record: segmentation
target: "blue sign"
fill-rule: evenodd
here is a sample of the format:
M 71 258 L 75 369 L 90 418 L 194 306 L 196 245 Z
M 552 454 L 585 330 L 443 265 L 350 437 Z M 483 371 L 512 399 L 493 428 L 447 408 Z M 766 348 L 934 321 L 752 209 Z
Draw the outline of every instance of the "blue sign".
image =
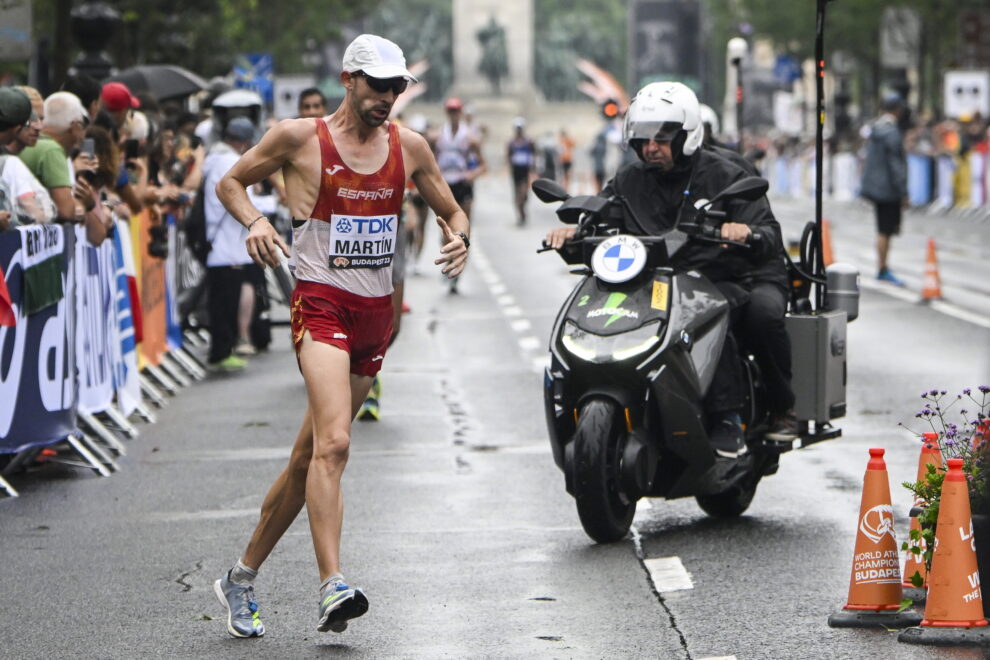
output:
M 254 91 L 260 95 L 267 106 L 272 107 L 274 103 L 274 69 L 272 55 L 264 53 L 255 53 L 239 55 L 233 69 L 235 88 L 248 89 Z
M 800 79 L 802 75 L 801 67 L 796 59 L 785 55 L 777 56 L 773 70 L 775 78 L 780 85 L 785 86 L 789 86 L 796 80 Z

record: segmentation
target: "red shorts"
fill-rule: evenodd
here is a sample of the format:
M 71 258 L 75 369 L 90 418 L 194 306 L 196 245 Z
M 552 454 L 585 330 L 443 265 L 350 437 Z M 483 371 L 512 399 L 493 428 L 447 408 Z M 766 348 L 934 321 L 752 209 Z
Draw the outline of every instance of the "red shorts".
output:
M 350 356 L 350 372 L 357 375 L 374 376 L 380 370 L 393 329 L 393 313 L 391 296 L 366 297 L 351 293 L 330 285 L 301 280 L 296 283 L 291 302 L 291 326 L 294 346 L 298 357 L 304 333 L 309 332 L 313 340 L 339 348 L 348 352 Z

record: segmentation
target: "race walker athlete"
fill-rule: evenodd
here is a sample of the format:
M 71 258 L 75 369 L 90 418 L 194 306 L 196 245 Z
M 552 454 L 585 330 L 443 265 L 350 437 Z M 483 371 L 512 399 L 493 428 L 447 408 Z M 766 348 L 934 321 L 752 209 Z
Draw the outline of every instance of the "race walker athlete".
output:
M 364 615 L 369 603 L 362 591 L 346 584 L 338 566 L 343 507 L 340 481 L 349 453 L 351 422 L 383 361 L 392 330 L 392 265 L 399 213 L 406 182 L 410 177 L 435 213 L 445 241 L 436 262 L 447 277 L 456 277 L 466 265 L 469 223 L 443 179 L 425 138 L 387 121 L 392 105 L 413 78 L 397 45 L 381 37 L 365 34 L 356 38 L 345 51 L 340 80 L 347 94 L 336 112 L 326 118 L 285 120 L 276 125 L 234 166 L 216 188 L 230 214 L 249 229 L 247 251 L 259 265 L 276 267 L 289 250 L 278 232 L 250 202 L 245 189 L 282 168 L 293 225 L 293 254 L 298 282 L 291 298 L 293 340 L 309 403 L 287 465 L 270 489 L 262 506 L 260 519 L 240 561 L 214 584 L 217 596 L 228 609 L 227 631 L 237 638 L 265 634 L 252 588 L 258 570 L 305 504 L 320 575 L 319 631 L 343 632 L 349 619 Z

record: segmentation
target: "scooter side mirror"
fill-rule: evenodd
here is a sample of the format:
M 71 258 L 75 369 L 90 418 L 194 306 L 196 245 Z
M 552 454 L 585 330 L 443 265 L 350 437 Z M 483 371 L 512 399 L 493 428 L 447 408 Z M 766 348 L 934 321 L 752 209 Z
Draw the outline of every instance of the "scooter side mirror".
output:
M 754 201 L 763 197 L 767 192 L 769 188 L 769 182 L 765 179 L 755 176 L 749 176 L 735 182 L 715 196 L 710 203 L 713 203 L 718 200 L 728 198 L 741 199 L 750 201 Z
M 531 186 L 534 193 L 539 200 L 545 203 L 564 201 L 571 197 L 564 188 L 554 181 L 549 179 L 541 178 L 535 180 Z

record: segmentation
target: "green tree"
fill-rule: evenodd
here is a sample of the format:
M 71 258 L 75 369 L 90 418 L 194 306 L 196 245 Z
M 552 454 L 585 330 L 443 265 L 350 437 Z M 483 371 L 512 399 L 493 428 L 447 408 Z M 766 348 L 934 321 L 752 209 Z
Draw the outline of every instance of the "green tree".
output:
M 534 52 L 534 81 L 549 100 L 570 100 L 587 98 L 575 87 L 582 77 L 573 64 L 579 58 L 585 58 L 613 74 L 617 80 L 624 80 L 626 75 L 626 21 L 627 3 L 623 0 L 534 0 L 535 45 Z
M 827 64 L 838 49 L 850 55 L 856 64 L 855 77 L 861 100 L 871 100 L 879 94 L 882 87 L 890 83 L 881 67 L 879 32 L 884 9 L 893 5 L 918 11 L 922 27 L 920 56 L 922 108 L 931 110 L 939 107 L 941 72 L 958 64 L 959 15 L 962 10 L 969 8 L 986 8 L 986 0 L 901 0 L 895 5 L 888 0 L 840 0 L 827 4 L 825 42 Z M 720 24 L 729 29 L 717 40 L 716 47 L 721 46 L 724 59 L 724 42 L 744 22 L 753 28 L 752 38 L 769 38 L 779 53 L 792 55 L 801 59 L 813 57 L 817 0 L 795 0 L 785 3 L 774 0 L 735 0 L 727 3 L 709 1 L 710 9 L 720 13 Z
M 370 32 L 383 35 L 398 44 L 404 51 L 407 61 L 411 63 L 426 59 L 431 67 L 421 79 L 428 85 L 423 98 L 430 100 L 442 99 L 453 80 L 452 11 L 452 0 L 383 0 L 374 10 L 368 13 L 365 23 L 366 29 Z
M 229 73 L 236 54 L 248 52 L 272 53 L 277 71 L 292 72 L 306 70 L 301 61 L 307 42 L 321 43 L 340 37 L 341 27 L 375 9 L 377 2 L 352 3 L 347 0 L 309 0 L 287 7 L 281 3 L 256 0 L 215 0 L 209 3 L 198 0 L 103 0 L 121 14 L 122 23 L 108 50 L 116 66 L 122 68 L 145 63 L 163 63 L 178 64 L 207 77 Z M 35 0 L 35 37 L 49 39 L 54 52 L 69 56 L 65 60 L 71 62 L 78 51 L 70 36 L 59 29 L 71 4 L 66 0 Z

